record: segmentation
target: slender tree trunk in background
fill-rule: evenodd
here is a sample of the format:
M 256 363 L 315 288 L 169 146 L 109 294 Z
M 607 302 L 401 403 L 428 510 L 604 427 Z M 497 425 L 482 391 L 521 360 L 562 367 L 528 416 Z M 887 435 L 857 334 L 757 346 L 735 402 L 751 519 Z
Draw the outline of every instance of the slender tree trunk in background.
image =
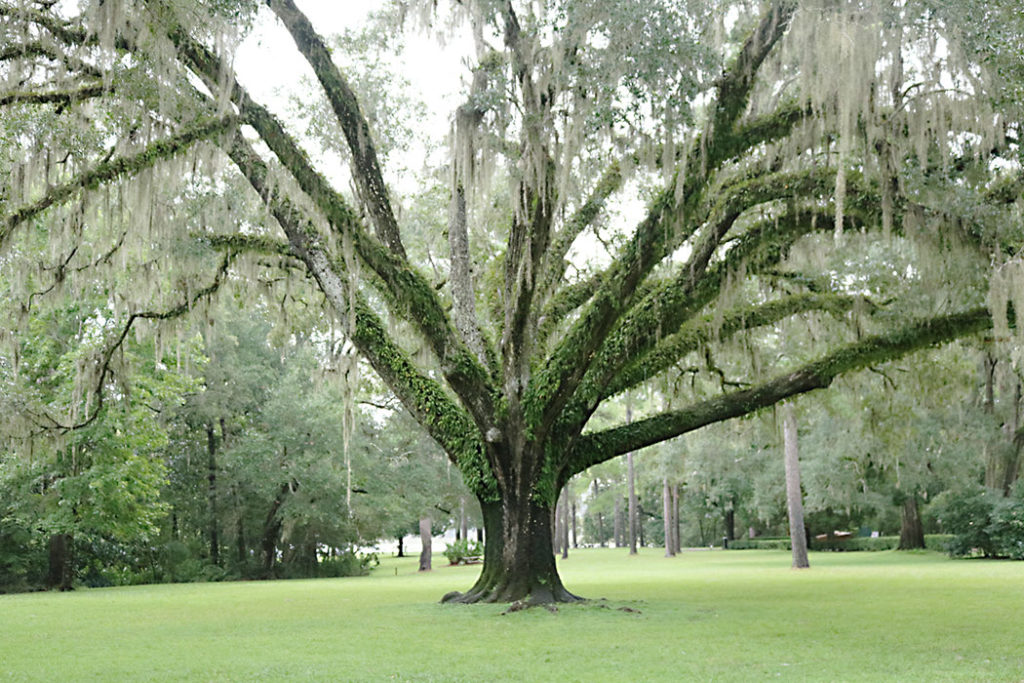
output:
M 614 542 L 614 546 L 617 548 L 623 546 L 623 541 L 624 537 L 623 530 L 622 505 L 621 497 L 616 495 L 614 513 L 614 524 L 613 528 Z
M 673 544 L 673 551 L 677 554 L 681 552 L 680 530 L 679 507 L 680 509 L 679 492 L 678 484 L 673 484 L 672 489 L 672 525 L 671 525 Z
M 570 508 L 571 533 L 572 535 L 572 547 L 575 549 L 579 547 L 578 543 L 577 516 L 576 501 L 574 497 L 571 503 Z
M 237 565 L 241 569 L 246 566 L 248 553 L 245 529 L 244 516 L 244 511 L 240 497 L 236 488 L 232 487 L 231 494 L 236 516 L 235 525 L 235 540 Z
M 47 588 L 63 591 L 69 591 L 73 589 L 73 536 L 69 534 L 52 534 L 49 539 L 48 552 L 48 571 L 46 583 Z
M 634 454 L 630 451 L 627 455 L 628 483 L 628 515 L 629 555 L 637 554 L 638 530 L 638 518 L 637 501 L 635 489 L 635 481 Z
M 466 502 L 464 497 L 460 497 L 459 507 L 460 527 L 460 539 L 468 541 L 468 521 L 466 513 Z
M 995 379 L 998 362 L 991 353 L 985 352 L 982 362 L 982 369 L 984 384 L 983 410 L 986 414 L 994 416 L 995 412 L 994 394 L 995 390 Z M 1002 455 L 999 448 L 993 448 L 986 451 L 984 484 L 988 489 L 1001 491 L 1003 487 L 1004 475 L 1002 464 Z
M 1022 450 L 1024 450 L 1024 431 L 1021 427 L 1022 386 L 1019 378 L 1014 372 L 1013 379 L 1013 387 L 1014 401 L 1010 420 L 1006 428 L 1008 438 L 1010 442 L 1004 475 L 1003 490 L 1005 496 L 1009 496 L 1013 487 L 1019 476 L 1021 461 Z
M 604 519 L 603 514 L 599 512 L 597 515 L 597 523 L 599 542 L 599 547 L 606 547 L 607 543 L 606 541 Z
M 220 565 L 219 546 L 219 537 L 217 499 L 217 465 L 216 461 L 217 441 L 213 423 L 206 424 L 208 454 L 207 471 L 208 484 L 207 492 L 208 534 L 210 562 L 215 565 Z
M 790 535 L 794 568 L 808 568 L 809 566 L 802 502 L 797 435 L 797 429 L 792 402 L 784 402 L 781 407 L 783 422 L 784 463 Z
M 562 530 L 564 522 L 564 517 L 562 513 L 562 499 L 560 496 L 554 508 L 552 518 L 552 526 L 553 550 L 555 554 L 561 554 L 562 550 L 561 544 L 562 534 Z
M 732 506 L 725 511 L 724 519 L 725 531 L 725 535 L 728 540 L 731 541 L 735 540 L 735 501 L 730 502 Z
M 245 567 L 247 556 L 247 550 L 243 517 L 239 514 L 236 523 L 236 557 L 239 567 Z
M 419 519 L 419 525 L 420 537 L 422 549 L 419 558 L 419 571 L 431 571 L 432 567 L 432 536 L 431 529 L 432 525 L 431 518 L 429 516 Z
M 263 553 L 263 570 L 262 574 L 264 578 L 272 578 L 277 552 L 277 546 L 282 526 L 282 522 L 278 514 L 288 495 L 292 490 L 292 483 L 284 483 L 280 489 L 272 504 L 265 521 L 262 534 L 261 546 Z
M 675 553 L 672 536 L 672 500 L 670 484 L 667 476 L 663 480 L 663 517 L 664 535 L 665 557 L 673 557 Z
M 561 555 L 562 559 L 568 559 L 569 541 L 569 503 L 567 494 L 563 489 L 561 508 L 561 534 L 559 540 L 561 547 Z
M 401 558 L 405 557 L 404 552 L 404 536 L 399 536 L 397 540 L 398 544 L 397 549 L 397 557 Z
M 903 502 L 901 520 L 900 539 L 898 549 L 902 550 L 921 549 L 925 548 L 923 524 L 920 517 L 917 499 L 915 495 L 907 495 Z
M 484 528 L 482 524 L 481 526 L 476 529 L 477 534 L 477 541 L 481 543 L 485 543 L 485 539 Z

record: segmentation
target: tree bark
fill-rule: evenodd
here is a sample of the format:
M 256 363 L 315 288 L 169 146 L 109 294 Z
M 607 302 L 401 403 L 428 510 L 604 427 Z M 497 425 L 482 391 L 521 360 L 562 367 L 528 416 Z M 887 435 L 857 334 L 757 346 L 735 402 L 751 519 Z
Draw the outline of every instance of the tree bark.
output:
M 404 536 L 399 536 L 397 540 L 397 557 L 401 558 L 405 557 L 404 552 Z
M 452 592 L 443 597 L 442 602 L 470 603 L 481 602 L 522 602 L 529 605 L 580 601 L 579 597 L 566 590 L 556 570 L 552 535 L 552 509 L 529 498 L 524 499 L 506 495 L 504 501 L 496 502 L 481 501 L 486 539 L 484 565 L 476 584 L 466 593 Z
M 567 494 L 564 490 L 561 497 L 560 512 L 561 519 L 559 543 L 561 550 L 561 555 L 562 559 L 568 559 L 569 541 L 569 503 Z
M 898 549 L 902 550 L 921 549 L 925 548 L 923 525 L 920 516 L 917 498 L 913 495 L 907 495 L 903 501 L 901 519 L 900 539 Z
M 571 501 L 569 514 L 570 514 L 572 545 L 573 549 L 578 548 L 577 517 L 576 501 L 574 496 L 572 501 Z
M 277 552 L 277 545 L 281 531 L 282 523 L 278 513 L 285 500 L 288 493 L 292 491 L 293 483 L 285 483 L 281 487 L 272 504 L 265 521 L 262 534 L 261 545 L 263 553 L 263 578 L 272 578 Z
M 676 554 L 681 553 L 679 510 L 680 505 L 679 496 L 679 488 L 678 484 L 673 484 L 672 489 L 672 525 L 671 525 L 673 544 L 673 549 Z
M 430 517 L 426 516 L 419 519 L 419 528 L 421 544 L 421 552 L 419 558 L 419 571 L 431 571 L 432 567 L 432 521 Z
M 459 504 L 459 533 L 460 531 L 459 539 L 468 541 L 468 521 L 466 513 L 466 502 L 464 497 L 460 497 Z
M 789 523 L 793 562 L 792 567 L 800 569 L 809 567 L 802 502 L 797 435 L 797 428 L 792 403 L 786 401 L 781 407 L 783 421 L 784 463 Z

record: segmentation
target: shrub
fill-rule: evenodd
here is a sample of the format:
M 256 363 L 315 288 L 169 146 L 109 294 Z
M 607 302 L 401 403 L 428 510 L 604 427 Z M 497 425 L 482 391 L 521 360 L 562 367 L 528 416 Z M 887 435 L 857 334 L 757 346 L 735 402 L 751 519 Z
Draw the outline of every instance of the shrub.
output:
M 990 521 L 986 531 L 991 542 L 993 551 L 996 556 L 1019 560 L 1024 559 L 1024 500 L 1004 499 L 996 503 L 990 515 Z
M 878 537 L 852 537 L 844 539 L 831 539 L 822 541 L 812 540 L 810 550 L 853 551 L 877 551 L 892 550 L 898 547 L 899 540 L 898 536 L 882 536 Z M 762 539 L 741 539 L 729 542 L 729 549 L 790 550 L 790 542 L 788 538 L 766 538 Z M 927 549 L 941 552 L 945 552 L 952 535 L 925 535 L 925 544 Z
M 484 546 L 482 542 L 465 539 L 462 539 L 446 545 L 446 549 L 443 553 L 451 565 L 458 564 L 462 562 L 466 562 L 469 558 L 478 558 L 483 556 L 484 550 Z
M 355 576 L 365 576 L 380 563 L 378 557 L 375 553 L 362 554 L 349 550 L 324 559 L 319 563 L 317 575 L 321 577 L 329 577 L 333 578 Z

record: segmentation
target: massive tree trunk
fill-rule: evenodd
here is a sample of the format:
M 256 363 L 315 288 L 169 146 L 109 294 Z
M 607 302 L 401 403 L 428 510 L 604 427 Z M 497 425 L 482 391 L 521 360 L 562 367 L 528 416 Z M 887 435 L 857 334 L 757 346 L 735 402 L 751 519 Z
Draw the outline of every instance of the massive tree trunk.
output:
M 783 422 L 784 462 L 789 523 L 793 562 L 792 567 L 800 569 L 809 567 L 806 533 L 804 523 L 797 437 L 797 430 L 792 403 L 786 402 L 781 407 Z
M 921 549 L 925 548 L 923 524 L 920 517 L 917 498 L 913 495 L 907 495 L 904 499 L 902 507 L 900 537 L 898 549 L 902 550 Z
M 527 604 L 542 604 L 554 602 L 573 602 L 582 599 L 566 590 L 557 572 L 553 549 L 551 507 L 532 500 L 506 496 L 502 502 L 481 501 L 486 539 L 484 567 L 475 585 L 465 593 L 451 592 L 442 599 L 446 602 L 507 602 L 522 601 Z

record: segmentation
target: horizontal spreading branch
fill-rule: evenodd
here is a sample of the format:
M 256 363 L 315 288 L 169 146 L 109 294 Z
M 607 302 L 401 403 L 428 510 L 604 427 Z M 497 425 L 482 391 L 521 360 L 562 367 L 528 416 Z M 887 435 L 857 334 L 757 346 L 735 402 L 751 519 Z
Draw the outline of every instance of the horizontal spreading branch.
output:
M 0 94 L 0 107 L 16 104 L 54 104 L 65 106 L 101 96 L 106 90 L 103 85 L 93 84 L 70 90 L 29 91 L 11 92 Z
M 688 324 L 674 334 L 665 336 L 650 352 L 639 360 L 625 367 L 605 388 L 600 398 L 604 400 L 639 385 L 671 367 L 689 354 L 715 342 L 730 338 L 738 333 L 774 324 L 791 316 L 816 311 L 840 315 L 850 312 L 858 303 L 863 301 L 862 297 L 831 294 L 808 293 L 796 295 L 754 306 L 744 307 L 727 312 L 717 324 L 713 319 L 706 319 L 697 324 Z
M 92 189 L 123 176 L 134 174 L 153 166 L 159 161 L 174 157 L 197 142 L 210 139 L 231 129 L 236 123 L 236 118 L 230 116 L 222 118 L 202 119 L 187 127 L 178 134 L 153 142 L 140 151 L 101 163 L 66 182 L 52 187 L 38 200 L 17 209 L 0 222 L 0 250 L 4 247 L 16 228 L 21 224 L 33 218 L 52 206 L 61 204 L 76 196 L 78 192 Z
M 890 333 L 872 336 L 834 351 L 791 372 L 785 373 L 752 388 L 724 394 L 677 411 L 668 412 L 626 425 L 583 436 L 569 455 L 569 474 L 575 474 L 614 457 L 682 435 L 704 426 L 755 412 L 790 397 L 818 389 L 827 388 L 837 376 L 900 358 L 919 350 L 983 332 L 992 327 L 990 311 L 982 307 L 959 313 L 916 321 Z

